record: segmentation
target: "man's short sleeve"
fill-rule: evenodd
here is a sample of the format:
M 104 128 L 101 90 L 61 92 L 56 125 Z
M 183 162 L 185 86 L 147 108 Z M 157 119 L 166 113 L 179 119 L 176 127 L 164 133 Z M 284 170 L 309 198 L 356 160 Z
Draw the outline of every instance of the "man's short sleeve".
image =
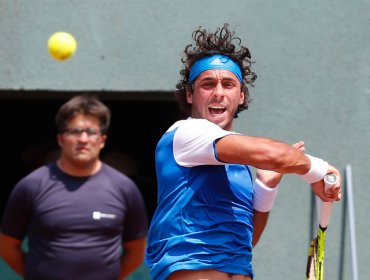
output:
M 226 164 L 217 160 L 217 155 L 215 149 L 216 140 L 231 134 L 238 134 L 234 132 L 224 130 L 215 124 L 204 119 L 189 119 L 181 123 L 181 124 L 177 129 L 174 136 L 173 147 L 174 156 L 177 163 L 182 166 L 191 167 L 201 165 L 221 165 Z
M 31 213 L 32 213 L 30 200 L 31 196 L 28 191 L 28 187 L 27 186 L 31 183 L 26 179 L 22 179 L 14 188 L 11 193 L 8 200 L 3 217 L 0 230 L 5 234 L 9 235 L 17 239 L 22 240 L 26 236 Z
M 143 198 L 136 184 L 132 182 L 132 186 L 127 194 L 126 200 L 127 202 L 127 212 L 125 216 L 124 229 L 123 240 L 128 241 L 138 239 L 147 236 L 148 228 L 148 222 L 146 210 Z

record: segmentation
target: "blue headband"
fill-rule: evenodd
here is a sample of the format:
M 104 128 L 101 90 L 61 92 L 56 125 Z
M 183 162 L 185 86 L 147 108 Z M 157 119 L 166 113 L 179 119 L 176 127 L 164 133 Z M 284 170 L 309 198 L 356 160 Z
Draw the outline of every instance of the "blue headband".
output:
M 242 73 L 241 69 L 237 63 L 233 61 L 230 57 L 220 54 L 216 54 L 204 57 L 196 61 L 192 66 L 189 77 L 189 83 L 192 83 L 196 79 L 198 75 L 207 70 L 217 69 L 226 70 L 231 72 L 238 78 L 241 83 L 243 82 Z

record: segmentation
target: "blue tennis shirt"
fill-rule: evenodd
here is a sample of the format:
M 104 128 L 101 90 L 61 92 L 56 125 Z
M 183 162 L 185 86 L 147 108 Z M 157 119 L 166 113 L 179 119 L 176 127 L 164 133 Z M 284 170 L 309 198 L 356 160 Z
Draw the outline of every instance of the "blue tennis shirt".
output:
M 156 280 L 166 279 L 173 272 L 177 270 L 216 269 L 224 272 L 249 275 L 253 275 L 251 261 L 252 257 L 253 213 L 253 185 L 252 178 L 249 168 L 243 165 L 226 164 L 218 160 L 215 150 L 215 141 L 228 135 L 237 133 L 224 130 L 209 121 L 202 119 L 187 119 L 175 123 L 162 137 L 158 143 L 156 150 L 156 166 L 158 186 L 158 205 L 152 221 L 148 237 L 148 243 L 146 261 L 151 270 L 151 277 Z

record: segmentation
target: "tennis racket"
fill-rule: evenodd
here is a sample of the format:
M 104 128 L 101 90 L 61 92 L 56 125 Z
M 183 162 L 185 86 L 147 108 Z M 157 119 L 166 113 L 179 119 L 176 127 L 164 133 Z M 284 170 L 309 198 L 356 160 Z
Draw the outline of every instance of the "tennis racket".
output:
M 306 273 L 306 280 L 324 280 L 324 257 L 325 245 L 326 231 L 329 221 L 331 213 L 332 202 L 322 202 L 321 206 L 319 226 L 318 229 L 318 235 L 310 242 L 310 246 L 308 254 Z M 334 174 L 328 174 L 324 177 L 325 187 L 326 189 L 329 188 L 337 183 L 337 176 Z

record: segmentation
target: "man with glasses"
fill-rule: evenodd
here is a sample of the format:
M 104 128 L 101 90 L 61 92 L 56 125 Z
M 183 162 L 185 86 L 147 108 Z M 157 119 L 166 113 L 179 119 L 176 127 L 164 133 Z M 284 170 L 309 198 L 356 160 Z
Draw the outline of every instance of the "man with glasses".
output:
M 26 279 L 48 280 L 53 279 L 110 280 L 123 279 L 140 266 L 143 261 L 147 234 L 147 217 L 142 197 L 135 183 L 126 176 L 99 160 L 100 152 L 104 147 L 110 122 L 110 110 L 95 97 L 87 95 L 75 96 L 60 107 L 55 119 L 58 131 L 57 140 L 61 150 L 60 156 L 57 161 L 42 166 L 25 177 L 15 186 L 8 201 L 1 225 L 0 234 L 0 254 L 13 270 Z M 28 240 L 28 252 L 24 251 L 21 245 L 26 236 Z

